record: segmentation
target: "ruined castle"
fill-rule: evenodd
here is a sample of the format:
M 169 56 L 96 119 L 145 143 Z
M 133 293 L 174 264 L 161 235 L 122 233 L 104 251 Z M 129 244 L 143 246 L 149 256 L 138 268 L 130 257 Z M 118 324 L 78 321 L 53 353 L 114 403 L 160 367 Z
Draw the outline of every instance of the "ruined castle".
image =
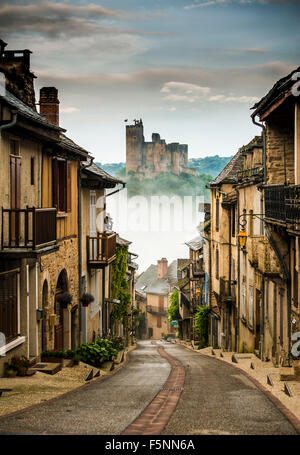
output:
M 152 177 L 161 172 L 173 173 L 177 175 L 185 173 L 197 175 L 197 170 L 188 167 L 188 146 L 185 144 L 174 143 L 166 144 L 165 140 L 161 139 L 158 133 L 152 133 L 152 142 L 145 142 L 143 131 L 143 124 L 141 120 L 134 120 L 134 125 L 126 125 L 126 174 L 131 171 L 134 171 L 138 177 Z

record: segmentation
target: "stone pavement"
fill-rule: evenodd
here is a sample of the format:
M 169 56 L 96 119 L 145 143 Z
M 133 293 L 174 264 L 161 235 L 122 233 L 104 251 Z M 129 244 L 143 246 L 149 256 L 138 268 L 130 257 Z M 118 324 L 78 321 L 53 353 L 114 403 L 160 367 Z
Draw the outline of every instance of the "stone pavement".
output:
M 243 371 L 256 384 L 291 421 L 300 433 L 300 382 L 295 380 L 286 382 L 292 394 L 291 398 L 284 392 L 284 381 L 280 381 L 280 369 L 274 366 L 272 362 L 263 362 L 254 353 L 243 353 L 225 352 L 220 349 L 213 349 L 209 347 L 199 350 L 195 349 L 190 345 L 179 341 L 177 342 L 186 348 L 200 355 L 204 355 L 216 359 L 221 362 L 228 363 L 237 369 Z M 238 363 L 231 362 L 233 353 L 237 359 Z M 267 379 L 268 374 L 274 386 L 268 384 Z M 254 369 L 250 368 L 253 363 Z M 220 356 L 222 352 L 223 357 Z

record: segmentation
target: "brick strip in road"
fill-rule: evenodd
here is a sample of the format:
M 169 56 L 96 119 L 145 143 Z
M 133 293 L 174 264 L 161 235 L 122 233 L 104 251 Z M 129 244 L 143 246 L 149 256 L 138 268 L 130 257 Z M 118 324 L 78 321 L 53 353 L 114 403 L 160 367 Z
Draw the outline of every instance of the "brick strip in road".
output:
M 123 431 L 122 435 L 153 435 L 160 434 L 168 422 L 174 411 L 180 398 L 184 386 L 185 378 L 185 369 L 182 363 L 172 356 L 167 353 L 162 346 L 158 346 L 158 353 L 170 363 L 171 367 L 171 371 L 167 380 L 161 389 L 151 402 L 139 416 Z

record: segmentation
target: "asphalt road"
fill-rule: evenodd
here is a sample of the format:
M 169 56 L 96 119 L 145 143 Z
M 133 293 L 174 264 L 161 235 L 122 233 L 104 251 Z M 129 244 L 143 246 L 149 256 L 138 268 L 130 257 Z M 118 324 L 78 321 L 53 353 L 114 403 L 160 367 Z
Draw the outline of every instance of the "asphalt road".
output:
M 184 389 L 177 407 L 162 434 L 167 435 L 207 434 L 214 435 L 288 435 L 297 434 L 295 429 L 264 393 L 257 388 L 249 379 L 232 366 L 221 362 L 215 359 L 202 356 L 179 345 L 172 345 L 168 343 L 165 347 L 166 352 L 180 360 L 186 368 L 186 376 Z
M 127 365 L 112 376 L 81 389 L 70 393 L 65 396 L 4 419 L 0 419 L 0 434 L 22 434 L 26 433 L 41 434 L 89 434 L 118 435 L 144 410 L 165 383 L 170 372 L 170 364 L 158 354 L 156 346 L 147 341 L 138 343 L 138 348 L 130 354 L 130 360 Z M 232 366 L 200 355 L 186 349 L 182 346 L 165 343 L 160 343 L 168 353 L 182 362 L 186 368 L 186 378 L 183 391 L 176 409 L 162 433 L 166 435 L 221 434 L 262 434 L 285 435 L 297 434 L 295 429 L 267 397 L 247 378 Z

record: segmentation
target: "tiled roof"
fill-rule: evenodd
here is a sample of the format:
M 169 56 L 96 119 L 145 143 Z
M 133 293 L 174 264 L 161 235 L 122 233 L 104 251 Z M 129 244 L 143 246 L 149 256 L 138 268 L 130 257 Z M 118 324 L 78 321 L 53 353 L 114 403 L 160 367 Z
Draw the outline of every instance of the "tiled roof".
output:
M 5 95 L 0 95 L 0 99 L 4 100 L 13 108 L 17 110 L 19 114 L 26 118 L 30 120 L 38 123 L 48 128 L 58 131 L 67 131 L 64 129 L 59 127 L 48 121 L 36 111 L 15 96 L 7 90 L 5 90 Z
M 222 182 L 226 180 L 228 181 L 232 181 L 233 182 L 237 180 L 237 173 L 242 170 L 244 158 L 240 149 L 235 155 L 220 173 L 216 178 L 209 183 L 210 186 L 215 186 Z
M 175 260 L 168 266 L 168 273 L 162 278 L 158 280 L 157 273 L 158 275 L 157 267 L 159 266 L 151 264 L 148 269 L 139 276 L 136 282 L 136 290 L 145 297 L 149 293 L 151 294 L 166 295 L 169 293 L 169 289 L 176 284 L 177 280 L 177 260 Z
M 292 79 L 292 75 L 300 71 L 300 65 L 299 67 L 286 76 L 277 81 L 269 92 L 259 101 L 251 108 L 255 110 L 251 116 L 253 117 L 259 113 L 263 113 L 274 100 L 278 97 L 284 92 L 290 90 L 293 85 L 296 81 L 296 79 Z
M 255 136 L 247 145 L 243 145 L 239 150 L 243 151 L 247 151 L 252 149 L 258 147 L 258 148 L 263 147 L 263 140 L 262 136 Z
M 202 236 L 198 235 L 198 236 L 187 242 L 185 242 L 185 243 L 188 247 L 194 251 L 196 251 L 200 250 L 203 246 L 202 240 L 203 240 Z
M 118 183 L 123 184 L 124 182 L 112 176 L 99 167 L 97 164 L 94 163 L 86 169 L 84 169 L 85 174 L 86 173 L 90 173 L 99 177 L 103 180 L 111 183 L 118 184 Z M 90 162 L 90 158 L 86 161 L 81 163 L 85 166 L 89 164 Z
M 89 152 L 85 150 L 85 149 L 78 145 L 64 134 L 61 133 L 59 137 L 59 144 L 62 148 L 67 149 L 67 150 L 81 155 L 86 157 L 87 156 L 89 155 Z

